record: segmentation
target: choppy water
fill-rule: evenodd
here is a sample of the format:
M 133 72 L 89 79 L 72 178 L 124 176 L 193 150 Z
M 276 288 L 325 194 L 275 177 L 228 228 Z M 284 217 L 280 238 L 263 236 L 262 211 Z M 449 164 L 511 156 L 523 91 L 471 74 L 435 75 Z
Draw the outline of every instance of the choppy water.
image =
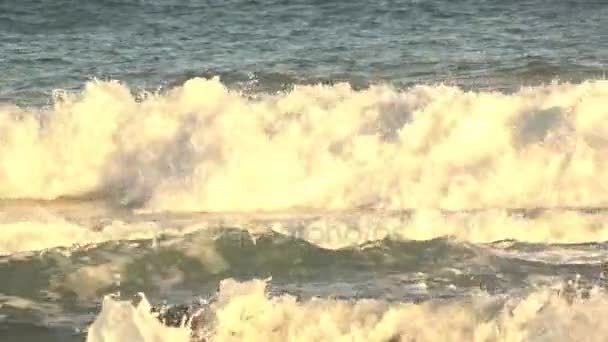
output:
M 171 87 L 195 76 L 221 76 L 226 84 L 248 89 L 273 90 L 289 88 L 290 84 L 347 81 L 360 87 L 370 83 L 393 83 L 398 85 L 443 82 L 477 88 L 512 89 L 524 84 L 536 84 L 556 79 L 579 81 L 605 77 L 608 49 L 606 38 L 606 2 L 602 0 L 527 0 L 512 2 L 486 0 L 448 1 L 312 1 L 308 0 L 286 1 L 273 0 L 245 1 L 154 0 L 76 1 L 5 0 L 0 3 L 0 61 L 0 99 L 10 103 L 47 103 L 54 88 L 77 89 L 89 78 L 117 79 L 137 88 L 156 89 L 160 86 Z
M 374 1 L 188 1 L 156 0 L 80 1 L 0 0 L 0 341 L 341 341 L 605 341 L 608 296 L 605 292 L 608 231 L 608 89 L 608 3 L 604 1 Z

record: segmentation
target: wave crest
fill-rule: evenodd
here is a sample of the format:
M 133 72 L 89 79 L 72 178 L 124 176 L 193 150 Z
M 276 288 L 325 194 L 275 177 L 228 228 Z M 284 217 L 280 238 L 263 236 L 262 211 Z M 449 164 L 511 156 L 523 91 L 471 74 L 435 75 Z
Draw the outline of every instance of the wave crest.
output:
M 384 85 L 356 91 L 347 84 L 295 87 L 291 92 L 250 97 L 227 89 L 218 79 L 195 79 L 165 93 L 134 96 L 129 88 L 117 82 L 90 82 L 81 94 L 64 95 L 51 110 L 30 110 L 13 107 L 0 107 L 0 199 L 106 196 L 120 204 L 152 211 L 187 211 L 238 212 L 322 209 L 380 208 L 384 209 L 441 208 L 454 210 L 495 207 L 506 208 L 607 206 L 608 202 L 608 138 L 608 82 L 598 81 L 525 88 L 511 95 L 495 92 L 467 92 L 449 86 L 418 86 L 402 91 Z
M 602 318 L 606 313 L 606 294 L 597 288 L 588 293 L 576 293 L 577 289 L 565 287 L 558 291 L 548 288 L 541 288 L 522 298 L 512 298 L 507 300 L 484 294 L 465 300 L 443 300 L 431 301 L 420 304 L 406 303 L 390 303 L 374 300 L 345 301 L 326 299 L 314 299 L 302 302 L 291 296 L 269 297 L 265 291 L 266 284 L 259 280 L 243 283 L 228 279 L 221 283 L 218 302 L 211 305 L 211 319 L 193 333 L 204 341 L 207 336 L 214 341 L 335 341 L 339 340 L 358 341 L 406 341 L 410 340 L 439 341 L 529 341 L 551 340 L 572 341 L 582 340 L 601 341 L 605 337 L 605 330 Z M 136 341 L 188 341 L 188 329 L 162 326 L 150 313 L 150 306 L 145 299 L 136 308 L 127 302 L 118 302 L 106 297 L 102 311 L 89 330 L 87 342 Z

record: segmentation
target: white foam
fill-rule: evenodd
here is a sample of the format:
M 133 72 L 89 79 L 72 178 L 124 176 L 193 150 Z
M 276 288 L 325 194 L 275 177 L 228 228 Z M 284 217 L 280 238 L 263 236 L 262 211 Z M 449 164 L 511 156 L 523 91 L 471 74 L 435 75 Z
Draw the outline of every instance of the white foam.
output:
M 510 239 L 532 243 L 571 243 L 608 241 L 608 227 L 606 214 L 586 214 L 579 211 L 564 210 L 549 211 L 530 217 L 515 215 L 503 210 L 492 210 L 470 213 L 446 213 L 435 210 L 418 210 L 409 215 L 390 214 L 373 212 L 362 213 L 343 216 L 324 216 L 298 224 L 280 222 L 271 226 L 273 230 L 288 235 L 294 236 L 324 247 L 333 249 L 361 244 L 386 238 L 423 241 L 448 236 L 460 241 L 484 243 Z
M 0 198 L 54 199 L 63 196 L 87 196 L 98 193 L 153 211 L 251 212 L 302 209 L 352 209 L 364 206 L 389 209 L 420 208 L 463 209 L 497 207 L 607 206 L 608 200 L 608 154 L 608 81 L 589 81 L 578 85 L 556 84 L 522 89 L 514 94 L 467 92 L 447 86 L 420 86 L 401 91 L 383 85 L 356 92 L 347 85 L 298 87 L 286 94 L 261 96 L 255 100 L 227 90 L 218 80 L 193 79 L 163 95 L 149 96 L 138 102 L 128 88 L 116 82 L 89 82 L 82 94 L 65 96 L 49 111 L 33 111 L 10 107 L 0 108 Z
M 181 342 L 190 342 L 190 335 L 187 330 L 163 326 L 150 312 L 151 307 L 145 298 L 135 307 L 127 302 L 122 302 L 114 301 L 107 297 L 103 300 L 103 309 L 95 321 L 88 330 L 87 342 L 120 342 L 124 341 L 143 342 L 158 342 L 162 341 Z
M 63 95 L 50 110 L 34 110 L 5 106 L 0 111 L 0 254 L 114 240 L 149 238 L 168 233 L 179 235 L 189 231 L 167 213 L 183 211 L 195 229 L 230 225 L 257 232 L 272 230 L 301 238 L 327 248 L 339 248 L 390 237 L 402 239 L 425 240 L 448 235 L 463 241 L 482 242 L 510 239 L 528 242 L 565 243 L 608 240 L 605 213 L 589 215 L 575 208 L 608 207 L 608 106 L 608 81 L 588 81 L 581 84 L 555 84 L 521 89 L 518 93 L 468 92 L 449 86 L 418 86 L 402 91 L 384 85 L 358 91 L 345 84 L 330 86 L 299 86 L 289 93 L 263 95 L 253 98 L 229 90 L 217 79 L 196 79 L 163 94 L 134 97 L 129 88 L 117 82 L 89 82 L 81 94 Z M 551 209 L 535 217 L 519 218 L 505 208 L 538 208 Z M 439 209 L 468 212 L 447 215 Z M 414 212 L 405 218 L 396 213 L 404 210 Z M 53 213 L 39 216 L 38 207 Z M 257 225 L 257 216 L 271 217 Z M 217 213 L 203 217 L 192 212 Z
M 608 296 L 595 290 L 587 300 L 577 299 L 572 304 L 549 288 L 540 289 L 523 298 L 513 298 L 502 304 L 502 299 L 484 294 L 468 300 L 432 301 L 421 304 L 394 304 L 373 300 L 348 301 L 317 299 L 301 302 L 287 295 L 271 298 L 265 292 L 265 283 L 261 281 L 243 283 L 227 280 L 222 283 L 218 302 L 211 307 L 215 318 L 204 327 L 211 336 L 210 341 L 368 341 L 476 341 L 480 342 L 501 341 L 603 341 L 608 332 L 603 318 L 607 313 Z M 148 312 L 147 302 L 135 308 L 129 303 L 117 302 L 107 299 L 102 312 L 94 324 L 87 340 L 96 342 L 125 340 L 150 341 L 133 337 L 150 326 L 150 331 L 155 333 L 156 341 L 173 341 L 175 330 L 167 328 L 166 332 L 160 330 L 160 326 Z M 184 327 L 183 332 L 189 331 Z
M 80 246 L 111 241 L 123 241 L 143 239 L 152 239 L 160 235 L 183 235 L 204 227 L 204 222 L 194 227 L 179 225 L 160 225 L 155 222 L 145 220 L 141 221 L 127 222 L 118 217 L 109 217 L 99 222 L 95 220 L 79 222 L 58 214 L 55 210 L 46 209 L 41 207 L 30 207 L 25 216 L 23 212 L 16 215 L 10 209 L 6 212 L 0 211 L 0 255 L 6 255 L 24 252 L 37 251 L 58 247 Z M 85 212 L 78 215 L 86 215 L 91 213 Z

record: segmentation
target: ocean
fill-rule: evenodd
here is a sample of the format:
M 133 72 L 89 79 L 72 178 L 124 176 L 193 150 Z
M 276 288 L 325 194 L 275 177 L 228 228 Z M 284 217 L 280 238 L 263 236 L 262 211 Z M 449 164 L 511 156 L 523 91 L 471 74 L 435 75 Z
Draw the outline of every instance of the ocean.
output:
M 330 341 L 383 342 L 436 341 L 606 341 L 608 306 L 608 3 L 604 0 L 334 0 L 0 0 L 0 342 Z

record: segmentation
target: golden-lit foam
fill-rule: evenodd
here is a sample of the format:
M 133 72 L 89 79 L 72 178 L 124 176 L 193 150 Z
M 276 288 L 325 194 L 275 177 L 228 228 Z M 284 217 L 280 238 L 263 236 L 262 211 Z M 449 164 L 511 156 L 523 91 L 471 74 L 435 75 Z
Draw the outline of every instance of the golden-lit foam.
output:
M 608 202 L 608 106 L 608 82 L 591 80 L 580 84 L 553 84 L 522 89 L 512 94 L 482 91 L 468 92 L 449 86 L 418 86 L 403 90 L 379 85 L 366 90 L 353 90 L 347 83 L 330 86 L 298 86 L 288 93 L 253 97 L 230 91 L 217 79 L 191 79 L 185 84 L 160 95 L 134 96 L 128 87 L 116 82 L 90 82 L 81 94 L 65 95 L 49 110 L 31 110 L 4 106 L 0 111 L 0 199 L 53 199 L 63 197 L 105 196 L 120 205 L 155 211 L 253 212 L 309 209 L 338 210 L 362 208 L 401 209 L 449 209 L 607 206 Z
M 374 300 L 363 300 L 351 301 L 324 299 L 300 301 L 290 296 L 270 297 L 265 293 L 265 282 L 257 280 L 246 283 L 224 280 L 221 285 L 218 302 L 208 308 L 212 313 L 204 325 L 198 325 L 197 329 L 205 329 L 210 341 L 362 341 L 371 342 L 402 341 L 464 341 L 487 342 L 559 341 L 603 341 L 608 331 L 603 319 L 608 313 L 608 296 L 599 290 L 592 290 L 588 298 L 584 299 L 548 288 L 538 289 L 521 298 L 503 299 L 482 293 L 467 299 L 461 299 L 430 301 L 419 304 L 409 303 L 390 303 Z M 163 327 L 150 312 L 150 307 L 145 298 L 138 306 L 106 298 L 101 312 L 89 330 L 87 342 L 139 341 L 189 341 L 188 323 L 182 328 Z

